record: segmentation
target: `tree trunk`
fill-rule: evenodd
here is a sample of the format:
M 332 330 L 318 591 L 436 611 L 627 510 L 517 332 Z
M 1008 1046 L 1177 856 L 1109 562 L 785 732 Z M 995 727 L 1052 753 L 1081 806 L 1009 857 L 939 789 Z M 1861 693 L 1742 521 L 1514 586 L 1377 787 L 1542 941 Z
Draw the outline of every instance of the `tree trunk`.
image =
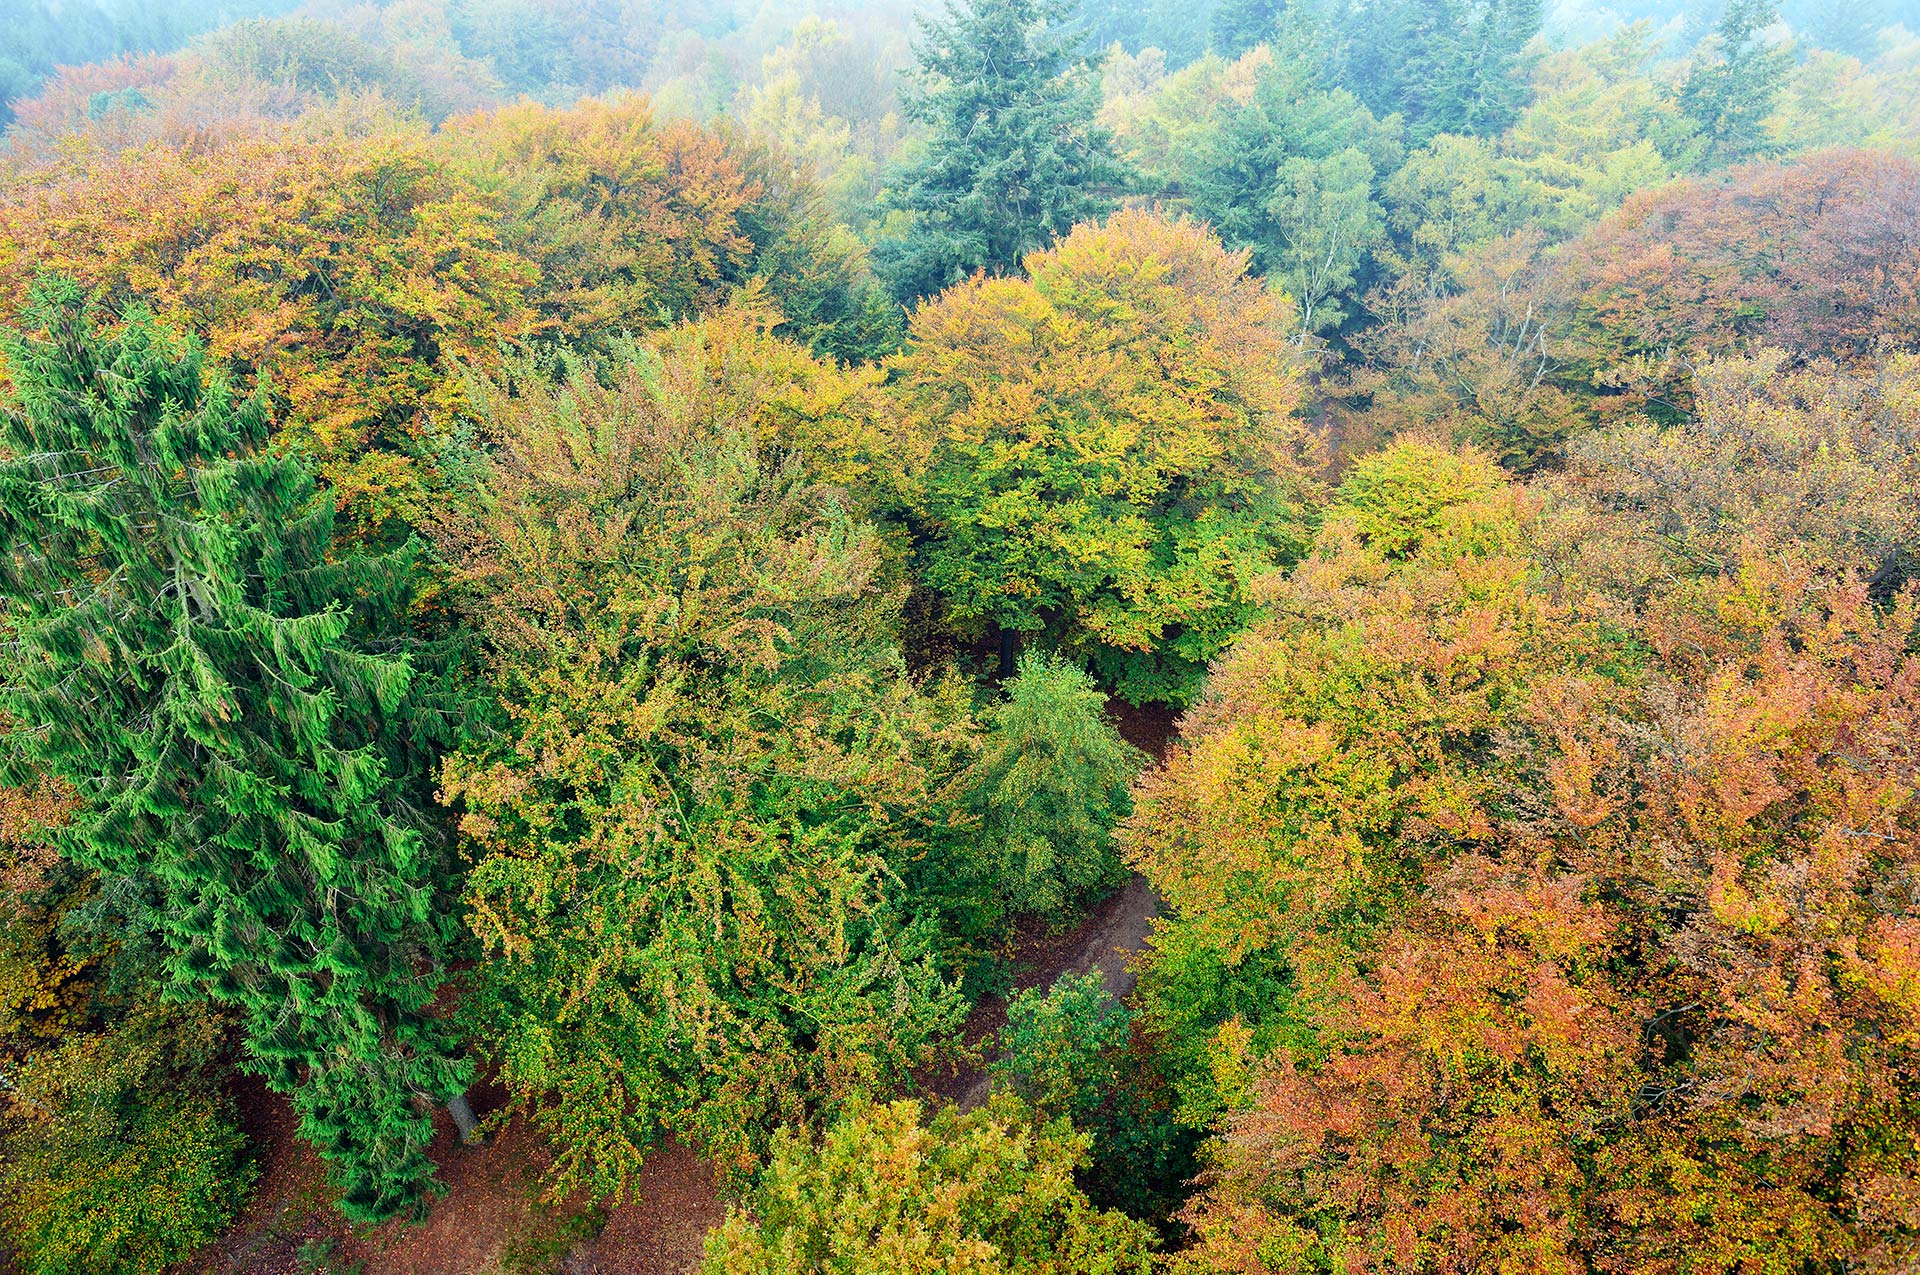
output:
M 447 1101 L 447 1108 L 456 1125 L 461 1143 L 467 1146 L 476 1146 L 482 1141 L 477 1118 L 465 1093 L 459 1093 Z
M 998 680 L 1005 681 L 1014 676 L 1018 633 L 1013 628 L 1001 627 L 999 633 Z

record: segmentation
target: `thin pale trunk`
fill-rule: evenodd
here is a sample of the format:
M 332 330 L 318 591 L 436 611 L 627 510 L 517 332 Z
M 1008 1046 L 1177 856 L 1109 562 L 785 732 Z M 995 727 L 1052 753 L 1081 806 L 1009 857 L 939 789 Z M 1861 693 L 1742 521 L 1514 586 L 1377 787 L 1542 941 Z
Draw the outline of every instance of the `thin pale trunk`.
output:
M 478 1145 L 482 1140 L 480 1133 L 479 1122 L 465 1093 L 459 1093 L 447 1101 L 447 1108 L 455 1123 L 461 1144 L 468 1146 Z

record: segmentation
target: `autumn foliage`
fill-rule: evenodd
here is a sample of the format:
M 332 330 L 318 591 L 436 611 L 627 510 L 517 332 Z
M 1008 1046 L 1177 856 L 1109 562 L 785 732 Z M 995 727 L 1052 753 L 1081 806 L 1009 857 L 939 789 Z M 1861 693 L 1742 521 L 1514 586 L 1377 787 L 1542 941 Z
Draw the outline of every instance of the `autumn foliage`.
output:
M 1130 834 L 1136 860 L 1175 905 L 1152 973 L 1168 1030 L 1194 1043 L 1193 1097 L 1232 1109 L 1192 1218 L 1200 1241 L 1180 1262 L 1195 1271 L 1560 1269 L 1567 1270 L 1788 1269 L 1843 1256 L 1862 1270 L 1898 1270 L 1914 1223 L 1914 922 L 1886 901 L 1910 878 L 1920 840 L 1920 778 L 1907 745 L 1920 704 L 1911 594 L 1876 606 L 1861 557 L 1810 559 L 1769 533 L 1820 530 L 1753 519 L 1726 558 L 1689 557 L 1717 532 L 1698 512 L 1659 536 L 1680 551 L 1666 575 L 1634 591 L 1585 545 L 1632 539 L 1643 507 L 1587 502 L 1630 475 L 1628 439 L 1588 447 L 1579 487 L 1532 508 L 1499 481 L 1472 490 L 1436 455 L 1387 484 L 1367 461 L 1341 491 L 1361 516 L 1336 519 L 1276 599 L 1275 619 L 1234 649 L 1166 772 L 1146 788 Z M 1781 386 L 1729 400 L 1746 367 L 1703 372 L 1706 431 L 1776 412 Z M 1696 494 L 1725 518 L 1751 509 L 1736 485 Z
M 1051 250 L 1029 257 L 1025 279 L 977 277 L 915 311 L 907 349 L 893 363 L 910 459 L 922 472 L 909 516 L 918 525 L 924 576 L 960 619 L 987 621 L 1005 630 L 1044 634 L 1086 654 L 1133 700 L 1185 698 L 1207 662 L 1252 612 L 1252 580 L 1297 550 L 1312 443 L 1295 414 L 1302 396 L 1301 366 L 1287 339 L 1292 322 L 1287 303 L 1245 275 L 1247 257 L 1226 252 L 1201 224 L 1145 212 L 1121 212 L 1101 226 L 1082 225 Z
M 16 0 L 0 32 L 0 939 L 0 1251 L 26 1275 L 115 1275 L 265 1262 L 380 1274 L 416 1241 L 478 1226 L 467 1266 L 607 1266 L 592 1230 L 651 1187 L 677 1143 L 726 1194 L 707 1272 L 996 1275 L 1907 1275 L 1920 1255 L 1920 40 L 1871 0 L 1701 0 L 1685 16 L 1596 0 L 979 0 L 740 5 L 719 0 L 231 0 Z M 313 1150 L 327 1185 L 246 1203 L 256 1179 L 281 1191 Z M 475 1207 L 475 1188 L 536 1191 L 533 1209 Z

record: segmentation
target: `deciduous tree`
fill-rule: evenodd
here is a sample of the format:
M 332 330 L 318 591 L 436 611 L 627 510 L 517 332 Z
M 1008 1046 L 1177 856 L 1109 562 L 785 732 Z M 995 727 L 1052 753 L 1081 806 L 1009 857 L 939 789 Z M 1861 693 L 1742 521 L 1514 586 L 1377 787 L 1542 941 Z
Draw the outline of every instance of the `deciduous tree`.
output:
M 1081 226 L 1055 249 L 1028 258 L 1029 279 L 975 279 L 918 310 L 907 349 L 892 365 L 913 463 L 924 472 L 911 518 L 920 532 L 919 560 L 925 581 L 947 598 L 956 619 L 1048 636 L 1084 654 L 1130 700 L 1185 700 L 1208 662 L 1254 613 L 1249 584 L 1303 543 L 1302 502 L 1312 447 L 1295 411 L 1301 399 L 1300 363 L 1290 344 L 1291 307 L 1245 275 L 1246 256 L 1228 252 L 1199 224 L 1128 210 L 1101 226 Z
M 967 1114 L 946 1106 L 924 1125 L 920 1104 L 908 1100 L 853 1110 L 828 1130 L 817 1148 L 803 1136 L 783 1131 L 747 1210 L 735 1210 L 708 1239 L 706 1270 L 710 1275 L 797 1275 L 826 1268 L 854 1275 L 888 1275 L 907 1270 L 956 1275 L 1149 1275 L 1156 1246 L 1147 1227 L 1116 1212 L 1095 1210 L 1072 1180 L 1072 1171 L 1085 1155 L 1086 1140 L 1066 1123 L 1032 1124 L 1018 1104 L 1003 1099 Z
M 443 796 L 457 807 L 476 862 L 467 879 L 468 920 L 487 954 L 466 1007 L 518 1109 L 529 1110 L 556 1147 L 553 1186 L 617 1198 L 659 1138 L 680 1135 L 733 1171 L 750 1169 L 770 1130 L 889 1086 L 932 1055 L 965 1009 L 936 959 L 938 936 L 900 881 L 909 859 L 946 825 L 936 793 L 970 745 L 965 709 L 953 690 L 923 696 L 907 680 L 890 638 L 899 597 L 884 585 L 878 536 L 778 447 L 765 447 L 747 402 L 718 387 L 699 337 L 628 350 L 614 363 L 516 364 L 510 385 L 483 385 L 479 406 L 488 456 L 475 488 L 436 533 L 458 572 L 455 598 L 491 648 L 490 679 L 504 714 L 497 727 L 446 761 Z

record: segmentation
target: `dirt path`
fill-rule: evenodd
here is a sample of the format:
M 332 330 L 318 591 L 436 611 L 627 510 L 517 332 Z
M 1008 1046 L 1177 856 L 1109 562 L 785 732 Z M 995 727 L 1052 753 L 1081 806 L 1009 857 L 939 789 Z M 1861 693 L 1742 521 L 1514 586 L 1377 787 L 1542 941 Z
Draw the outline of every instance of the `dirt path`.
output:
M 423 1222 L 412 1227 L 395 1223 L 355 1236 L 332 1209 L 318 1155 L 293 1135 L 294 1118 L 284 1099 L 268 1093 L 256 1081 L 242 1080 L 236 1097 L 264 1172 L 248 1208 L 234 1230 L 177 1271 L 185 1275 L 307 1275 L 322 1252 L 321 1271 L 363 1270 L 363 1275 L 515 1275 L 554 1269 L 565 1275 L 684 1275 L 700 1261 L 705 1233 L 725 1216 L 712 1165 L 675 1144 L 650 1155 L 635 1184 L 635 1199 L 599 1218 L 577 1203 L 554 1205 L 541 1199 L 540 1179 L 551 1160 L 540 1137 L 517 1119 L 481 1149 L 459 1148 L 444 1112 L 436 1119 L 437 1138 L 430 1152 L 448 1189 Z M 1068 931 L 1029 931 L 1013 947 L 1014 990 L 1050 986 L 1061 974 L 1097 972 L 1110 995 L 1124 999 L 1136 981 L 1128 962 L 1145 947 L 1159 900 L 1137 873 Z M 1176 726 L 1170 709 L 1136 709 L 1116 702 L 1109 710 L 1122 733 L 1152 758 L 1162 758 Z M 923 1089 L 970 1108 L 986 1098 L 991 1084 L 983 1062 L 919 1076 Z M 988 996 L 974 1008 L 963 1034 L 976 1057 L 991 1053 L 1006 1019 L 1006 1000 Z M 475 1096 L 483 1111 L 501 1096 Z
M 1101 905 L 1075 933 L 1075 941 L 1058 960 L 1027 973 L 1017 982 L 1020 987 L 1048 987 L 1063 974 L 1098 973 L 1107 992 L 1118 1000 L 1130 994 L 1136 980 L 1130 959 L 1144 949 L 1160 902 L 1144 878 L 1135 873 L 1116 894 Z M 963 1086 L 954 1097 L 963 1108 L 972 1108 L 987 1099 L 992 1079 L 984 1067 L 970 1069 Z M 983 1003 L 982 1009 L 996 1017 L 994 1031 L 1005 1022 L 1005 1002 Z

